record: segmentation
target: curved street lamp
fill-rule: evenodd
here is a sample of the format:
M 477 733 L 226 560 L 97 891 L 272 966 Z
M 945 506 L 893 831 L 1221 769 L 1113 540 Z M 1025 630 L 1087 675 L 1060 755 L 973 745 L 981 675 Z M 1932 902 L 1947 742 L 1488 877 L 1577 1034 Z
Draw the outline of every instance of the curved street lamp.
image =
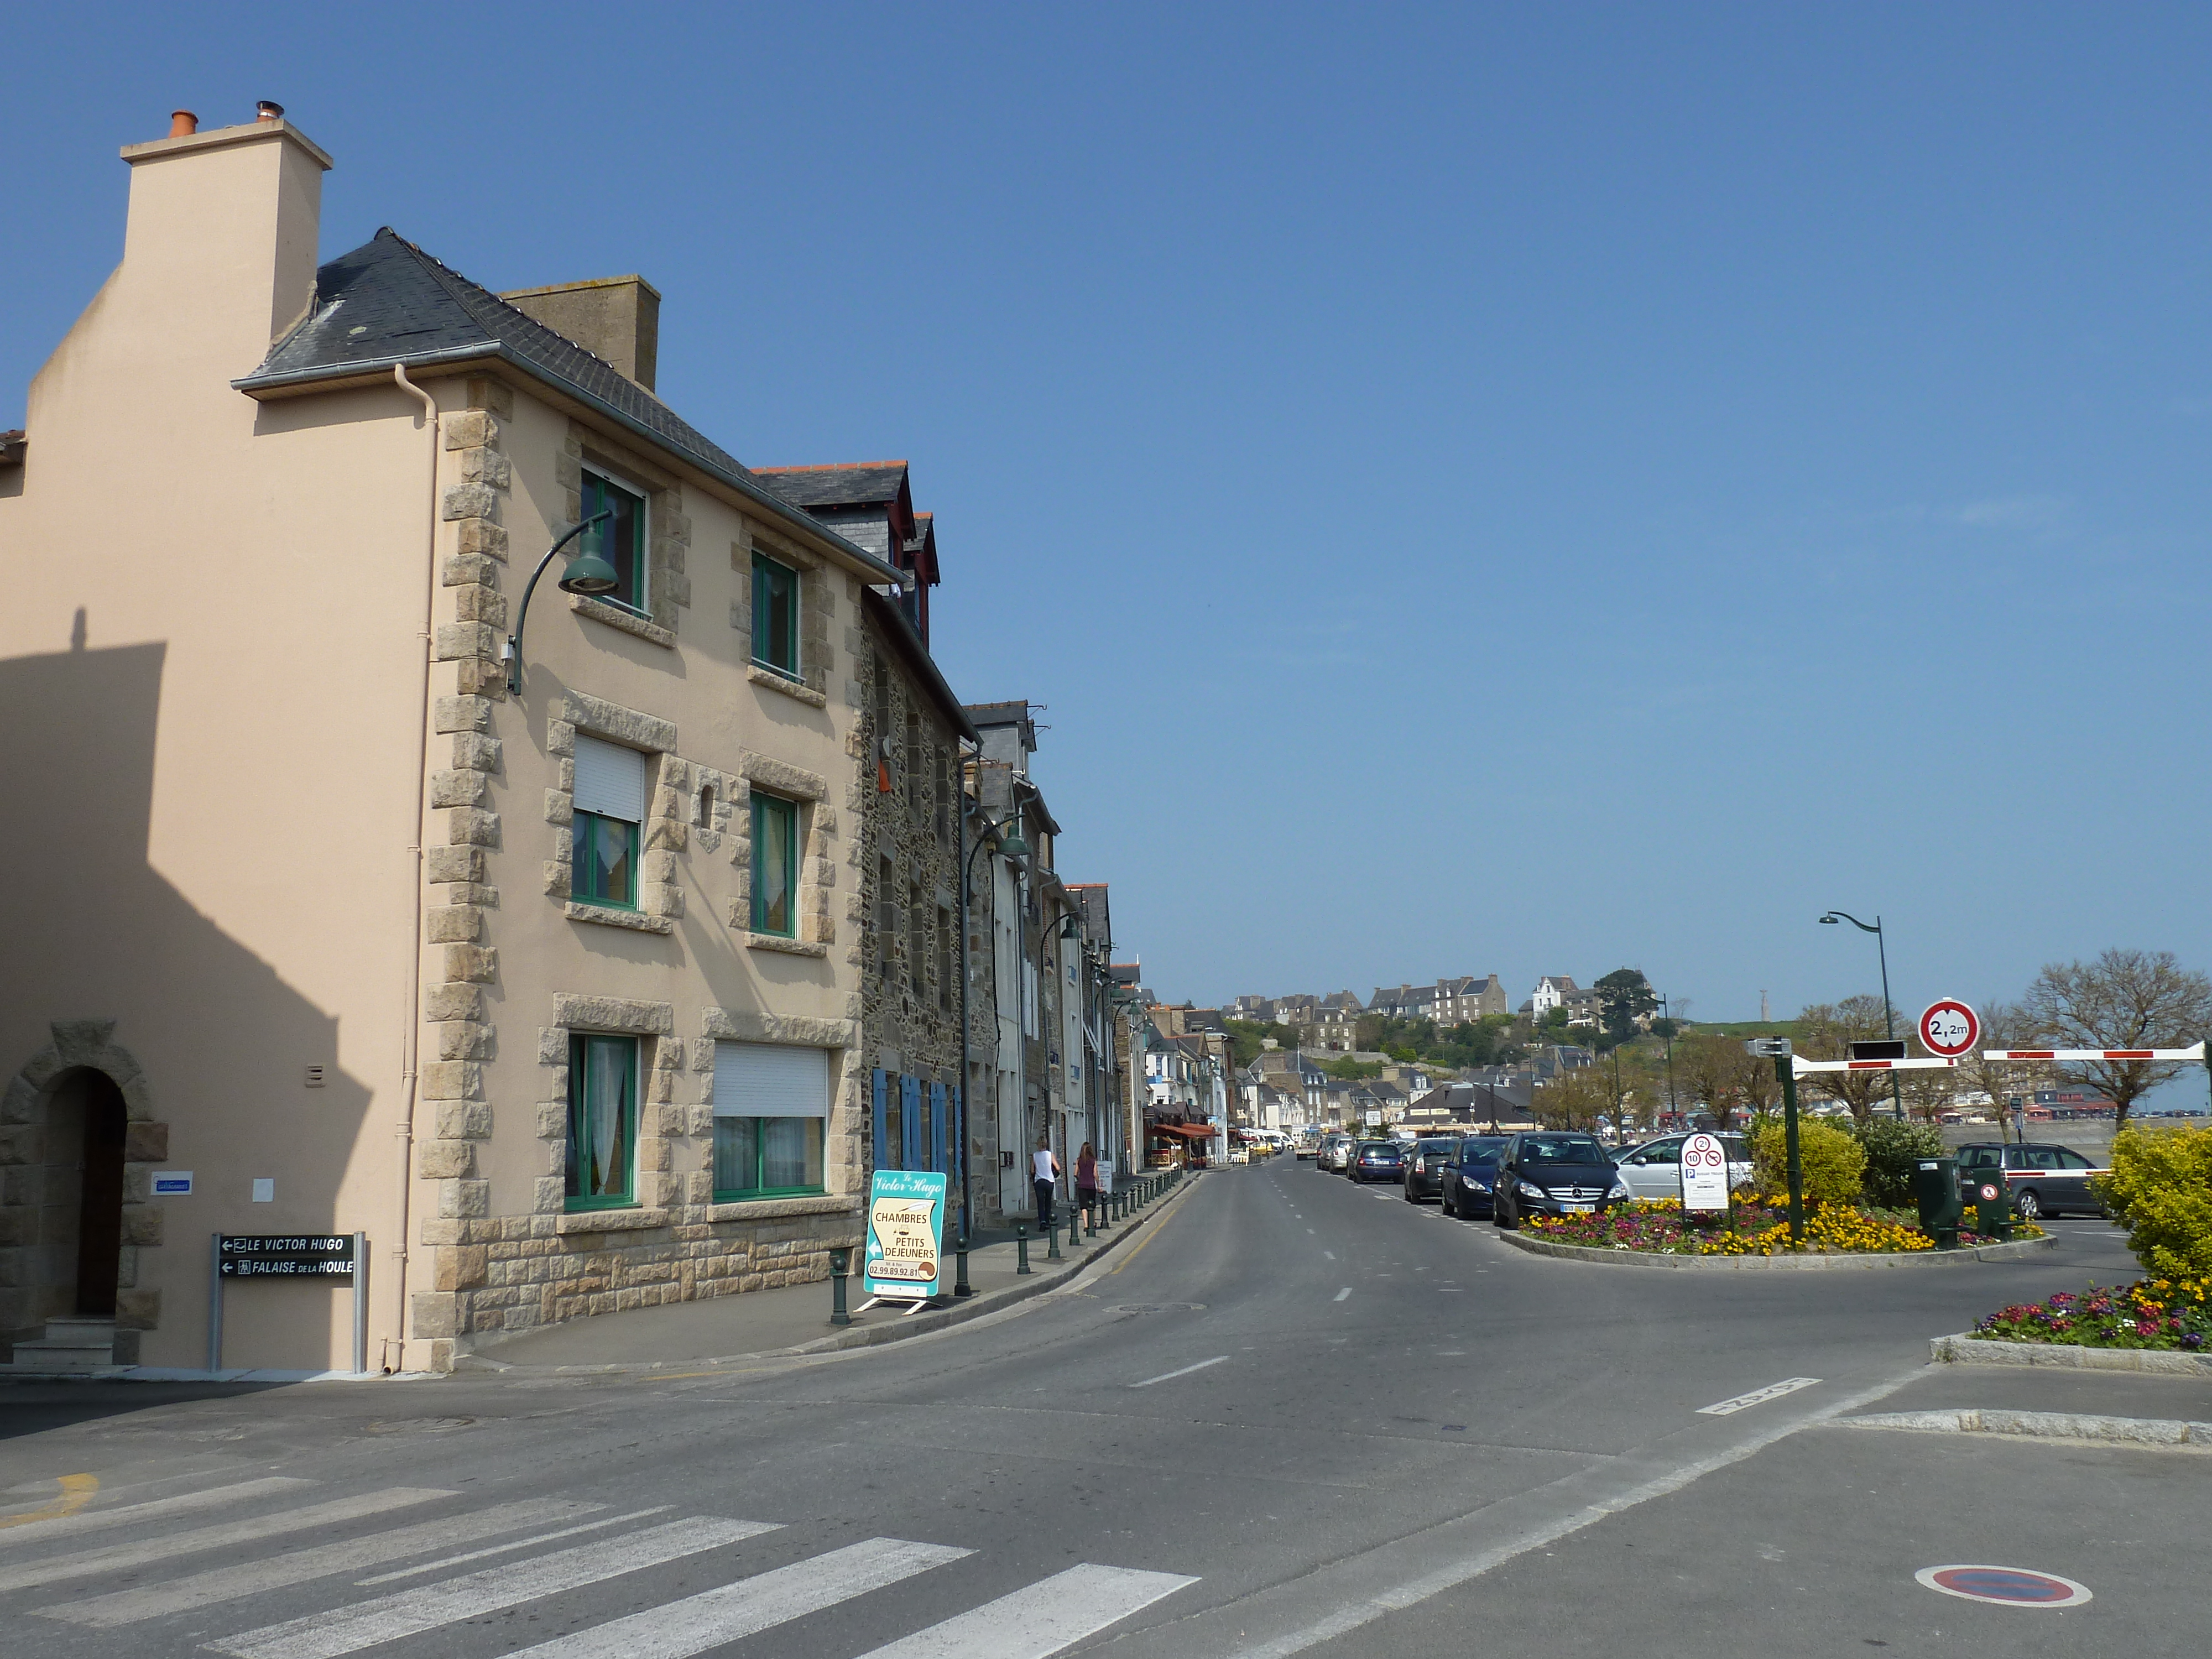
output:
M 520 691 L 520 640 L 531 599 L 536 585 L 553 559 L 569 543 L 611 516 L 611 508 L 583 520 L 560 537 L 537 565 L 521 597 L 514 631 L 507 638 L 501 653 L 507 664 L 507 688 L 511 696 Z M 589 598 L 616 591 L 621 584 L 617 572 L 605 557 L 595 536 L 586 542 L 580 553 L 568 563 L 556 585 L 563 591 Z
M 987 847 L 994 847 L 1018 872 L 1030 855 L 1030 847 L 1020 833 L 1018 806 L 1000 823 L 985 820 L 972 848 L 961 855 L 961 877 L 958 893 L 958 951 L 960 983 L 961 1057 L 958 1088 L 961 1182 L 962 1186 L 961 1237 L 963 1251 L 972 1231 L 972 1196 L 969 1124 L 971 1032 L 969 1002 L 969 910 L 975 857 Z M 967 798 L 963 787 L 956 821 L 963 841 L 968 830 Z
M 1885 1021 L 1885 1037 L 1893 1039 L 1893 1024 L 1886 966 L 1886 940 L 1881 919 L 1878 915 L 1871 926 L 1846 913 L 1832 909 L 1817 919 L 1820 924 L 1833 925 L 1840 921 L 1847 921 L 1862 931 L 1876 936 L 1880 958 Z M 1893 1070 L 1891 1078 L 1894 1117 L 1901 1121 L 1905 1117 L 1897 1076 Z

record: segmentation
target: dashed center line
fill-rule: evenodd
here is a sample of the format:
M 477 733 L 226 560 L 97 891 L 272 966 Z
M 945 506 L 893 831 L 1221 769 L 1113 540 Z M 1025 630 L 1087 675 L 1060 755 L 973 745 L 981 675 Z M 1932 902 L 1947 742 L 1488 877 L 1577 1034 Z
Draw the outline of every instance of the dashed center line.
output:
M 1230 1356 L 1219 1356 L 1129 1385 L 1133 1389 L 1150 1387 L 1156 1383 L 1182 1376 L 1227 1361 Z
M 1346 1286 L 1340 1289 L 1333 1300 L 1340 1303 L 1347 1299 L 1352 1295 L 1352 1287 Z

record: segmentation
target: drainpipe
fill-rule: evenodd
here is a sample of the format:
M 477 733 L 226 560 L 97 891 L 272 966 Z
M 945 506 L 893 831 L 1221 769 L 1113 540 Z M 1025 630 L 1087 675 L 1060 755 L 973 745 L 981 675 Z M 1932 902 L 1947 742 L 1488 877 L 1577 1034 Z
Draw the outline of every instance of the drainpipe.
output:
M 414 825 L 410 930 L 408 946 L 407 997 L 404 1012 L 400 1115 L 397 1124 L 399 1236 L 392 1255 L 397 1263 L 393 1328 L 397 1336 L 384 1338 L 383 1369 L 389 1373 L 404 1362 L 410 1216 L 412 1139 L 419 1074 L 421 957 L 424 924 L 425 884 L 423 877 L 428 739 L 431 720 L 432 654 L 435 596 L 439 410 L 434 398 L 410 380 L 404 365 L 393 365 L 395 385 L 422 404 L 428 438 L 428 467 L 424 602 L 421 630 L 422 663 Z

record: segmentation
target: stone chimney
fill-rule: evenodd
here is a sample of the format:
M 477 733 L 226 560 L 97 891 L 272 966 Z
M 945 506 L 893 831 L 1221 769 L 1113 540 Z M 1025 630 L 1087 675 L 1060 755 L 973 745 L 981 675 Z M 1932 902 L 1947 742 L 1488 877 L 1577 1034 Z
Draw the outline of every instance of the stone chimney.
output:
M 655 388 L 659 293 L 640 276 L 632 275 L 504 292 L 500 297 L 536 320 L 596 355 L 649 392 Z
M 248 125 L 200 131 L 187 111 L 173 117 L 171 136 L 121 149 L 131 172 L 122 275 L 129 284 L 161 289 L 238 361 L 238 374 L 252 369 L 273 340 L 299 321 L 312 303 L 317 264 L 321 175 L 333 165 L 330 156 L 280 117 L 264 114 Z

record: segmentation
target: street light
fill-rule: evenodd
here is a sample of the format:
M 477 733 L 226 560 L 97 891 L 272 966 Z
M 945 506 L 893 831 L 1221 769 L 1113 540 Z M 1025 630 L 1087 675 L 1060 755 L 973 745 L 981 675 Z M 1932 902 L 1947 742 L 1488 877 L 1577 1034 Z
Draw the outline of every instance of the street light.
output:
M 1881 968 L 1885 1020 L 1885 1038 L 1893 1038 L 1893 1024 L 1886 966 L 1886 939 L 1879 915 L 1871 926 L 1846 913 L 1832 909 L 1817 920 L 1822 925 L 1833 925 L 1842 921 L 1876 937 Z M 1896 1073 L 1893 1069 L 1891 1076 L 1894 1118 L 1901 1121 L 1905 1117 Z
M 1672 1048 L 1674 1027 L 1668 997 L 1662 994 L 1659 998 L 1662 1018 L 1667 1022 L 1666 1047 L 1667 1085 L 1668 1113 L 1670 1116 L 1678 1115 L 1673 1068 Z
M 539 562 L 526 585 L 518 609 L 514 629 L 505 642 L 501 653 L 507 663 L 507 689 L 511 696 L 520 691 L 520 641 L 531 598 L 538 581 L 556 556 L 573 540 L 611 518 L 612 509 L 606 509 L 580 522 L 559 538 Z M 563 591 L 589 598 L 616 591 L 621 584 L 617 572 L 605 557 L 595 537 L 586 540 L 580 553 L 568 563 L 556 585 Z

